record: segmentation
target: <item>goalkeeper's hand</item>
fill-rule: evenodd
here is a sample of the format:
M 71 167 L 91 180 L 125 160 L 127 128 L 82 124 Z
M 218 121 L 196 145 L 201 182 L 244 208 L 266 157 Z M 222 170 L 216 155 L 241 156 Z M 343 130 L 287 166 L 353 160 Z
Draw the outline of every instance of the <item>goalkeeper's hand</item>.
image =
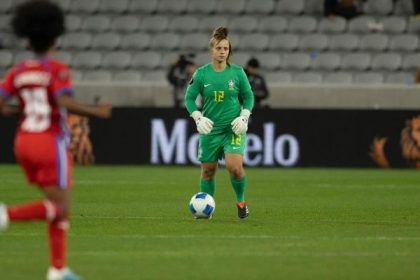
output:
M 232 126 L 232 131 L 237 135 L 241 135 L 245 133 L 248 129 L 248 120 L 251 113 L 249 110 L 245 109 L 243 109 L 240 114 L 240 116 L 234 119 L 231 124 Z
M 197 127 L 197 131 L 201 134 L 209 134 L 213 127 L 213 121 L 212 121 L 208 118 L 204 117 L 200 111 L 194 111 L 191 115 L 191 116 L 195 121 Z

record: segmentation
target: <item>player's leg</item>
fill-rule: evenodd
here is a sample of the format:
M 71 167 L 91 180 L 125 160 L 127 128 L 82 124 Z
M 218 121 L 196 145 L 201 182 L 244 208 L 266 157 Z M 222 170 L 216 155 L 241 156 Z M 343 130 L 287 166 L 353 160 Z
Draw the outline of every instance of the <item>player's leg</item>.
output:
M 246 135 L 236 135 L 232 133 L 229 133 L 226 135 L 224 148 L 225 158 L 226 167 L 229 173 L 230 177 L 231 184 L 233 188 L 236 195 L 236 203 L 238 211 L 238 215 L 241 219 L 245 218 L 249 215 L 249 211 L 245 201 L 245 191 L 247 183 L 247 180 L 243 166 L 243 155 L 245 148 L 246 139 Z
M 214 178 L 217 168 L 217 162 L 203 162 L 201 165 L 200 189 L 201 192 L 205 192 L 211 195 L 212 196 L 214 196 L 215 190 L 215 182 Z

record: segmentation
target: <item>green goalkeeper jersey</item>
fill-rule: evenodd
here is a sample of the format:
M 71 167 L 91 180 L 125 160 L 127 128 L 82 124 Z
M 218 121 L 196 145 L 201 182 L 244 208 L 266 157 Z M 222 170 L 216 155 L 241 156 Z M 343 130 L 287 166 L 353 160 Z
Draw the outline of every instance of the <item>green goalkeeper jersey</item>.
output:
M 197 110 L 196 101 L 198 95 L 201 94 L 203 103 L 202 114 L 214 122 L 213 128 L 210 134 L 216 134 L 231 131 L 231 123 L 235 118 L 239 116 L 241 109 L 241 105 L 239 101 L 239 96 L 241 96 L 243 101 L 242 108 L 251 111 L 254 103 L 254 96 L 249 81 L 242 67 L 233 64 L 227 65 L 223 71 L 219 72 L 215 72 L 211 64 L 207 64 L 197 69 L 194 74 L 185 94 L 185 104 L 187 109 L 190 114 Z

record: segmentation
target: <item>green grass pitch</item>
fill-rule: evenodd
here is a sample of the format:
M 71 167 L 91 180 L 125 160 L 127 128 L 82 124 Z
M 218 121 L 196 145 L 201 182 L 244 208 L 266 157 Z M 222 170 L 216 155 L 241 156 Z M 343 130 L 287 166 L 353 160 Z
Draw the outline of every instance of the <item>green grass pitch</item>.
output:
M 246 169 L 248 176 L 247 200 L 250 208 L 250 217 L 244 221 L 237 218 L 233 191 L 229 183 L 227 171 L 222 167 L 217 172 L 216 210 L 212 220 L 194 220 L 188 210 L 187 204 L 191 196 L 198 191 L 199 167 L 105 166 L 75 167 L 74 174 L 75 183 L 73 196 L 72 225 L 69 235 L 69 265 L 86 279 L 114 280 L 135 279 L 353 279 L 420 279 L 420 172 L 415 170 L 297 169 Z M 48 263 L 44 223 L 13 223 L 7 231 L 0 233 L 0 279 L 44 279 Z M 10 204 L 41 198 L 36 189 L 27 187 L 20 169 L 14 165 L 0 165 L 0 201 Z

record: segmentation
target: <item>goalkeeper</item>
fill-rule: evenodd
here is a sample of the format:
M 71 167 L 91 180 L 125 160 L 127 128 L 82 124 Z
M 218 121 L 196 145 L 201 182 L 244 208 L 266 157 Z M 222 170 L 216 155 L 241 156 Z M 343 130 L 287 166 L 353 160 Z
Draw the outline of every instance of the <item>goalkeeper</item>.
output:
M 238 217 L 243 219 L 250 215 L 244 196 L 247 180 L 243 166 L 243 155 L 246 143 L 246 132 L 248 128 L 248 122 L 254 102 L 252 90 L 246 75 L 242 67 L 230 63 L 229 59 L 232 52 L 227 28 L 219 27 L 214 30 L 209 43 L 209 49 L 212 62 L 197 69 L 187 89 L 185 97 L 185 105 L 190 115 L 194 120 L 200 135 L 199 142 L 198 158 L 201 163 L 201 169 L 200 190 L 213 196 L 215 192 L 215 174 L 219 160 L 224 156 L 227 169 L 230 175 L 230 180 L 236 195 Z M 203 107 L 201 111 L 198 110 L 195 102 L 199 94 L 201 95 Z M 240 95 L 243 101 L 242 109 L 239 100 Z

